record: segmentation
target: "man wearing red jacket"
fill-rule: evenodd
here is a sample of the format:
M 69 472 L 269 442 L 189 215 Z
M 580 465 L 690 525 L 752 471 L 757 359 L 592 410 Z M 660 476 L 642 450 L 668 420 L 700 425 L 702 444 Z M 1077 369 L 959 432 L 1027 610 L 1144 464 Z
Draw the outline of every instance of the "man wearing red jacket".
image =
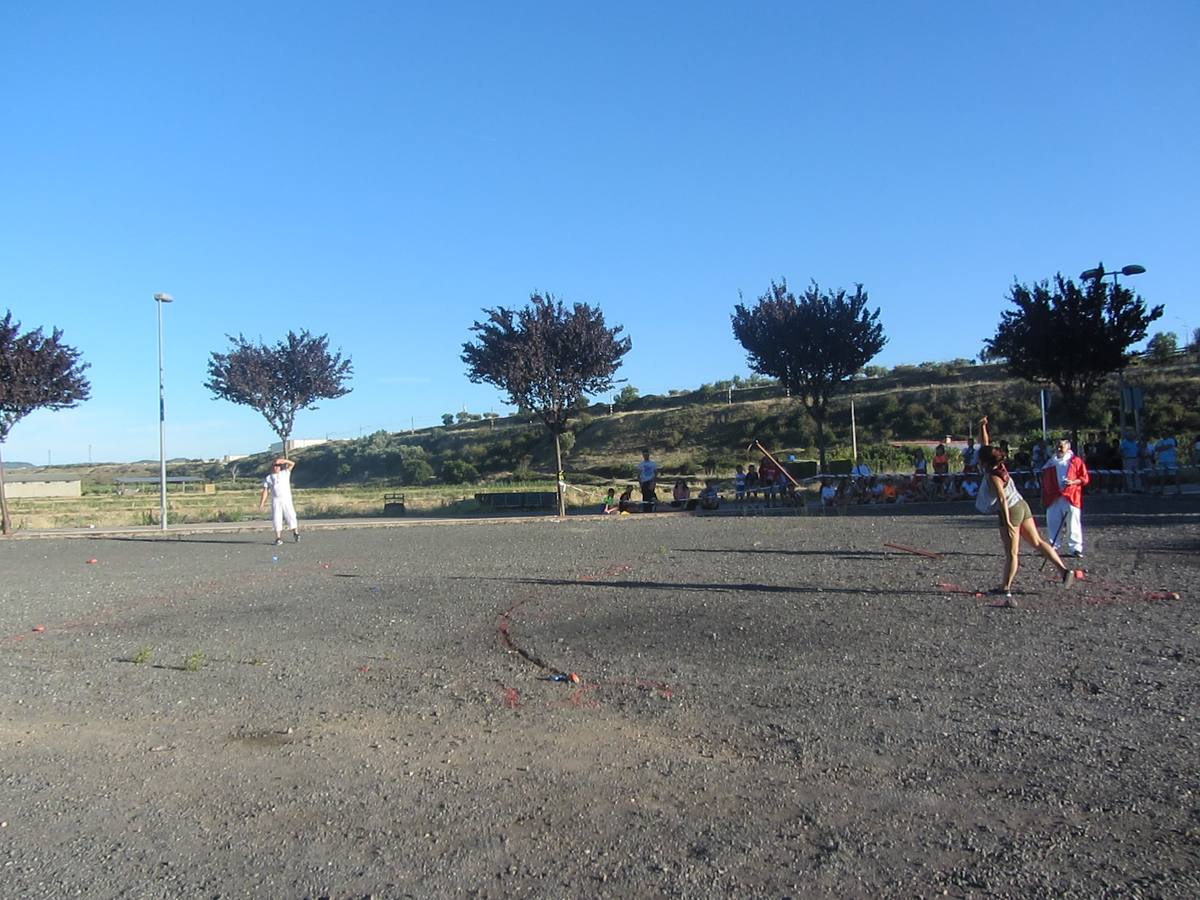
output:
M 1053 544 L 1056 550 L 1065 547 L 1066 551 L 1063 556 L 1080 558 L 1083 554 L 1083 539 L 1081 519 L 1082 488 L 1090 482 L 1090 476 L 1083 459 L 1072 452 L 1070 441 L 1064 438 L 1057 443 L 1055 455 L 1048 460 L 1042 470 L 1042 499 L 1046 510 L 1048 531 L 1053 535 Z

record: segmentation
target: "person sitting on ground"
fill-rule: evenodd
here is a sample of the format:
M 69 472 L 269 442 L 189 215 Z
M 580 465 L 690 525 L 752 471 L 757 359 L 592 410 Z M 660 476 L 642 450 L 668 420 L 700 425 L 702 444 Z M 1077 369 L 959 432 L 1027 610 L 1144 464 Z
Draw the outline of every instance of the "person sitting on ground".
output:
M 635 511 L 635 504 L 632 499 L 633 487 L 629 486 L 623 491 L 618 500 L 618 511 L 622 513 L 630 513 Z
M 873 503 L 878 503 L 882 501 L 883 493 L 883 487 L 877 476 L 872 476 L 869 480 L 867 490 L 864 498 L 864 502 Z
M 902 495 L 905 502 L 916 502 L 924 499 L 923 491 L 924 481 L 918 476 L 914 474 L 911 478 L 905 479 L 903 481 Z
M 843 509 L 853 501 L 855 491 L 852 480 L 848 478 L 838 478 L 836 500 L 838 507 Z
M 978 493 L 979 487 L 978 477 L 974 473 L 964 478 L 962 485 L 962 492 L 965 498 L 974 501 Z
M 615 488 L 610 487 L 603 502 L 601 512 L 604 514 L 611 514 L 619 512 L 619 508 L 616 497 Z
M 824 478 L 821 483 L 820 498 L 822 507 L 827 508 L 835 506 L 837 500 L 838 488 L 834 486 L 832 479 L 828 478 Z
M 962 499 L 964 495 L 962 490 L 963 478 L 961 474 L 950 474 L 945 495 L 945 499 L 952 500 L 958 500 Z
M 897 503 L 899 494 L 897 486 L 891 477 L 885 477 L 882 485 L 881 494 L 881 498 L 884 503 Z
M 941 491 L 941 486 L 936 477 L 926 477 L 921 484 L 921 489 L 922 499 L 928 501 L 933 501 L 939 498 Z
M 716 479 L 710 478 L 706 480 L 704 489 L 699 493 L 699 500 L 701 508 L 707 510 L 714 510 L 719 508 L 721 498 L 717 486 Z
M 673 486 L 672 495 L 671 506 L 675 508 L 680 508 L 686 505 L 690 497 L 690 490 L 685 479 L 678 478 Z

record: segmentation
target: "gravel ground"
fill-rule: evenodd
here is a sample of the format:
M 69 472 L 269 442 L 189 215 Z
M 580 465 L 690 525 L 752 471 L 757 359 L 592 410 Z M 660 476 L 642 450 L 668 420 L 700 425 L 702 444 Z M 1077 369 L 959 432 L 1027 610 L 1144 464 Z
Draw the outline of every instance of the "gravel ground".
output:
M 993 519 L 969 514 L 748 517 L 640 516 L 307 531 L 300 545 L 271 546 L 267 532 L 24 540 L 0 542 L 0 894 L 9 897 L 627 897 L 1130 896 L 1191 898 L 1200 895 L 1200 612 L 1200 501 L 1099 498 L 1088 508 L 1086 580 L 1066 592 L 1026 554 L 1018 581 L 1020 609 L 1001 609 L 979 592 L 997 584 L 1002 560 Z M 941 552 L 937 560 L 884 546 L 889 542 Z M 577 672 L 579 683 L 548 678 Z

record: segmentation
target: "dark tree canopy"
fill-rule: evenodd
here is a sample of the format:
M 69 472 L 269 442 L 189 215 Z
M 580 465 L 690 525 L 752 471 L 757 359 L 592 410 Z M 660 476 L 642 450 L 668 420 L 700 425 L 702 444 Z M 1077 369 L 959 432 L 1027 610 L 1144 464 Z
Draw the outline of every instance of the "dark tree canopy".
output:
M 48 338 L 39 329 L 20 334 L 20 323 L 13 320 L 10 310 L 0 322 L 0 445 L 5 442 L 14 424 L 37 409 L 60 409 L 74 406 L 90 397 L 90 385 L 83 373 L 89 364 L 81 362 L 79 352 L 61 342 L 62 332 L 55 328 Z M 4 491 L 2 461 L 0 461 L 0 529 L 5 534 L 12 533 Z
M 529 305 L 517 310 L 500 307 L 484 310 L 488 319 L 471 325 L 477 339 L 463 345 L 462 359 L 471 382 L 492 384 L 507 393 L 510 403 L 537 415 L 554 436 L 561 485 L 561 437 L 585 395 L 593 395 L 612 388 L 614 375 L 632 344 L 628 337 L 620 337 L 623 327 L 607 328 L 601 310 L 578 302 L 569 309 L 551 295 L 532 294 Z M 560 486 L 559 511 L 564 512 Z
M 464 344 L 462 358 L 472 383 L 491 383 L 507 393 L 511 404 L 531 410 L 556 434 L 562 434 L 584 396 L 611 389 L 614 375 L 632 344 L 628 337 L 619 337 L 622 327 L 607 328 L 601 310 L 578 302 L 568 310 L 559 299 L 534 293 L 529 305 L 519 310 L 505 308 L 485 309 L 488 319 L 472 324 L 478 339 Z
M 995 336 L 985 342 L 985 353 L 991 358 L 1007 360 L 1007 369 L 1014 375 L 1035 382 L 1050 382 L 1059 388 L 1069 423 L 1074 430 L 1086 421 L 1087 410 L 1094 393 L 1109 375 L 1125 368 L 1131 359 L 1130 346 L 1145 338 L 1149 324 L 1162 316 L 1162 305 L 1149 310 L 1142 299 L 1120 284 L 1109 285 L 1096 278 L 1079 285 L 1058 273 L 1053 282 L 1043 281 L 1027 286 L 1015 282 L 1007 297 L 1016 309 L 1004 310 Z
M 821 470 L 825 469 L 825 424 L 828 401 L 839 386 L 857 372 L 886 345 L 877 308 L 873 313 L 867 310 L 868 295 L 859 284 L 852 295 L 841 289 L 822 293 L 815 281 L 798 297 L 788 290 L 787 281 L 778 283 L 772 282 L 767 293 L 759 297 L 753 307 L 738 303 L 732 317 L 734 335 L 747 351 L 749 365 L 754 372 L 777 378 L 795 396 L 801 399 L 817 427 Z
M 82 373 L 89 365 L 80 361 L 80 352 L 62 343 L 62 331 L 56 328 L 48 338 L 38 329 L 20 335 L 20 323 L 13 320 L 11 311 L 0 322 L 0 444 L 6 440 L 13 425 L 36 409 L 60 409 L 74 406 L 90 397 L 90 384 Z
M 293 432 L 295 414 L 301 409 L 316 409 L 315 402 L 340 397 L 350 392 L 345 383 L 352 373 L 351 359 L 329 351 L 327 335 L 314 336 L 305 330 L 298 335 L 289 331 L 286 339 L 273 346 L 252 344 L 239 334 L 236 338 L 227 335 L 233 346 L 227 353 L 212 352 L 208 367 L 209 378 L 205 385 L 218 398 L 250 407 L 260 412 L 286 447 Z

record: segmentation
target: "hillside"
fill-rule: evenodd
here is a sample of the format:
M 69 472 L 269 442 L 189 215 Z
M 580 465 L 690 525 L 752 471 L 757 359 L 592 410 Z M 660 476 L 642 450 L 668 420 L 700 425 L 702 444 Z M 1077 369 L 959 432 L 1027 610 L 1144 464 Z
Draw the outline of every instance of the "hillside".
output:
M 643 396 L 620 405 L 594 404 L 583 410 L 564 439 L 567 480 L 582 484 L 629 478 L 643 446 L 649 446 L 667 474 L 699 474 L 710 460 L 721 473 L 750 460 L 745 448 L 756 438 L 776 450 L 803 458 L 816 457 L 815 428 L 801 405 L 775 384 L 720 382 L 664 396 Z M 996 433 L 1016 444 L 1034 441 L 1042 429 L 1038 388 L 1007 376 L 1001 366 L 957 362 L 897 367 L 886 374 L 853 380 L 831 406 L 828 428 L 831 459 L 850 457 L 850 404 L 853 399 L 860 456 L 885 466 L 905 458 L 891 443 L 967 436 L 984 411 L 991 416 Z M 297 450 L 297 487 L 532 481 L 554 476 L 553 443 L 540 421 L 513 415 L 409 432 L 378 432 L 362 438 Z M 1180 354 L 1170 365 L 1143 363 L 1126 372 L 1126 382 L 1144 389 L 1146 400 L 1141 422 L 1146 435 L 1175 434 L 1190 443 L 1200 431 L 1200 360 Z M 229 464 L 181 460 L 169 461 L 168 472 L 251 486 L 266 470 L 270 456 L 264 453 Z M 157 462 L 70 466 L 38 471 L 80 477 L 96 490 L 108 490 L 116 476 L 157 475 Z M 1099 394 L 1091 412 L 1090 430 L 1115 434 L 1118 416 L 1117 384 L 1115 377 Z M 1048 417 L 1050 429 L 1063 429 L 1053 399 Z

